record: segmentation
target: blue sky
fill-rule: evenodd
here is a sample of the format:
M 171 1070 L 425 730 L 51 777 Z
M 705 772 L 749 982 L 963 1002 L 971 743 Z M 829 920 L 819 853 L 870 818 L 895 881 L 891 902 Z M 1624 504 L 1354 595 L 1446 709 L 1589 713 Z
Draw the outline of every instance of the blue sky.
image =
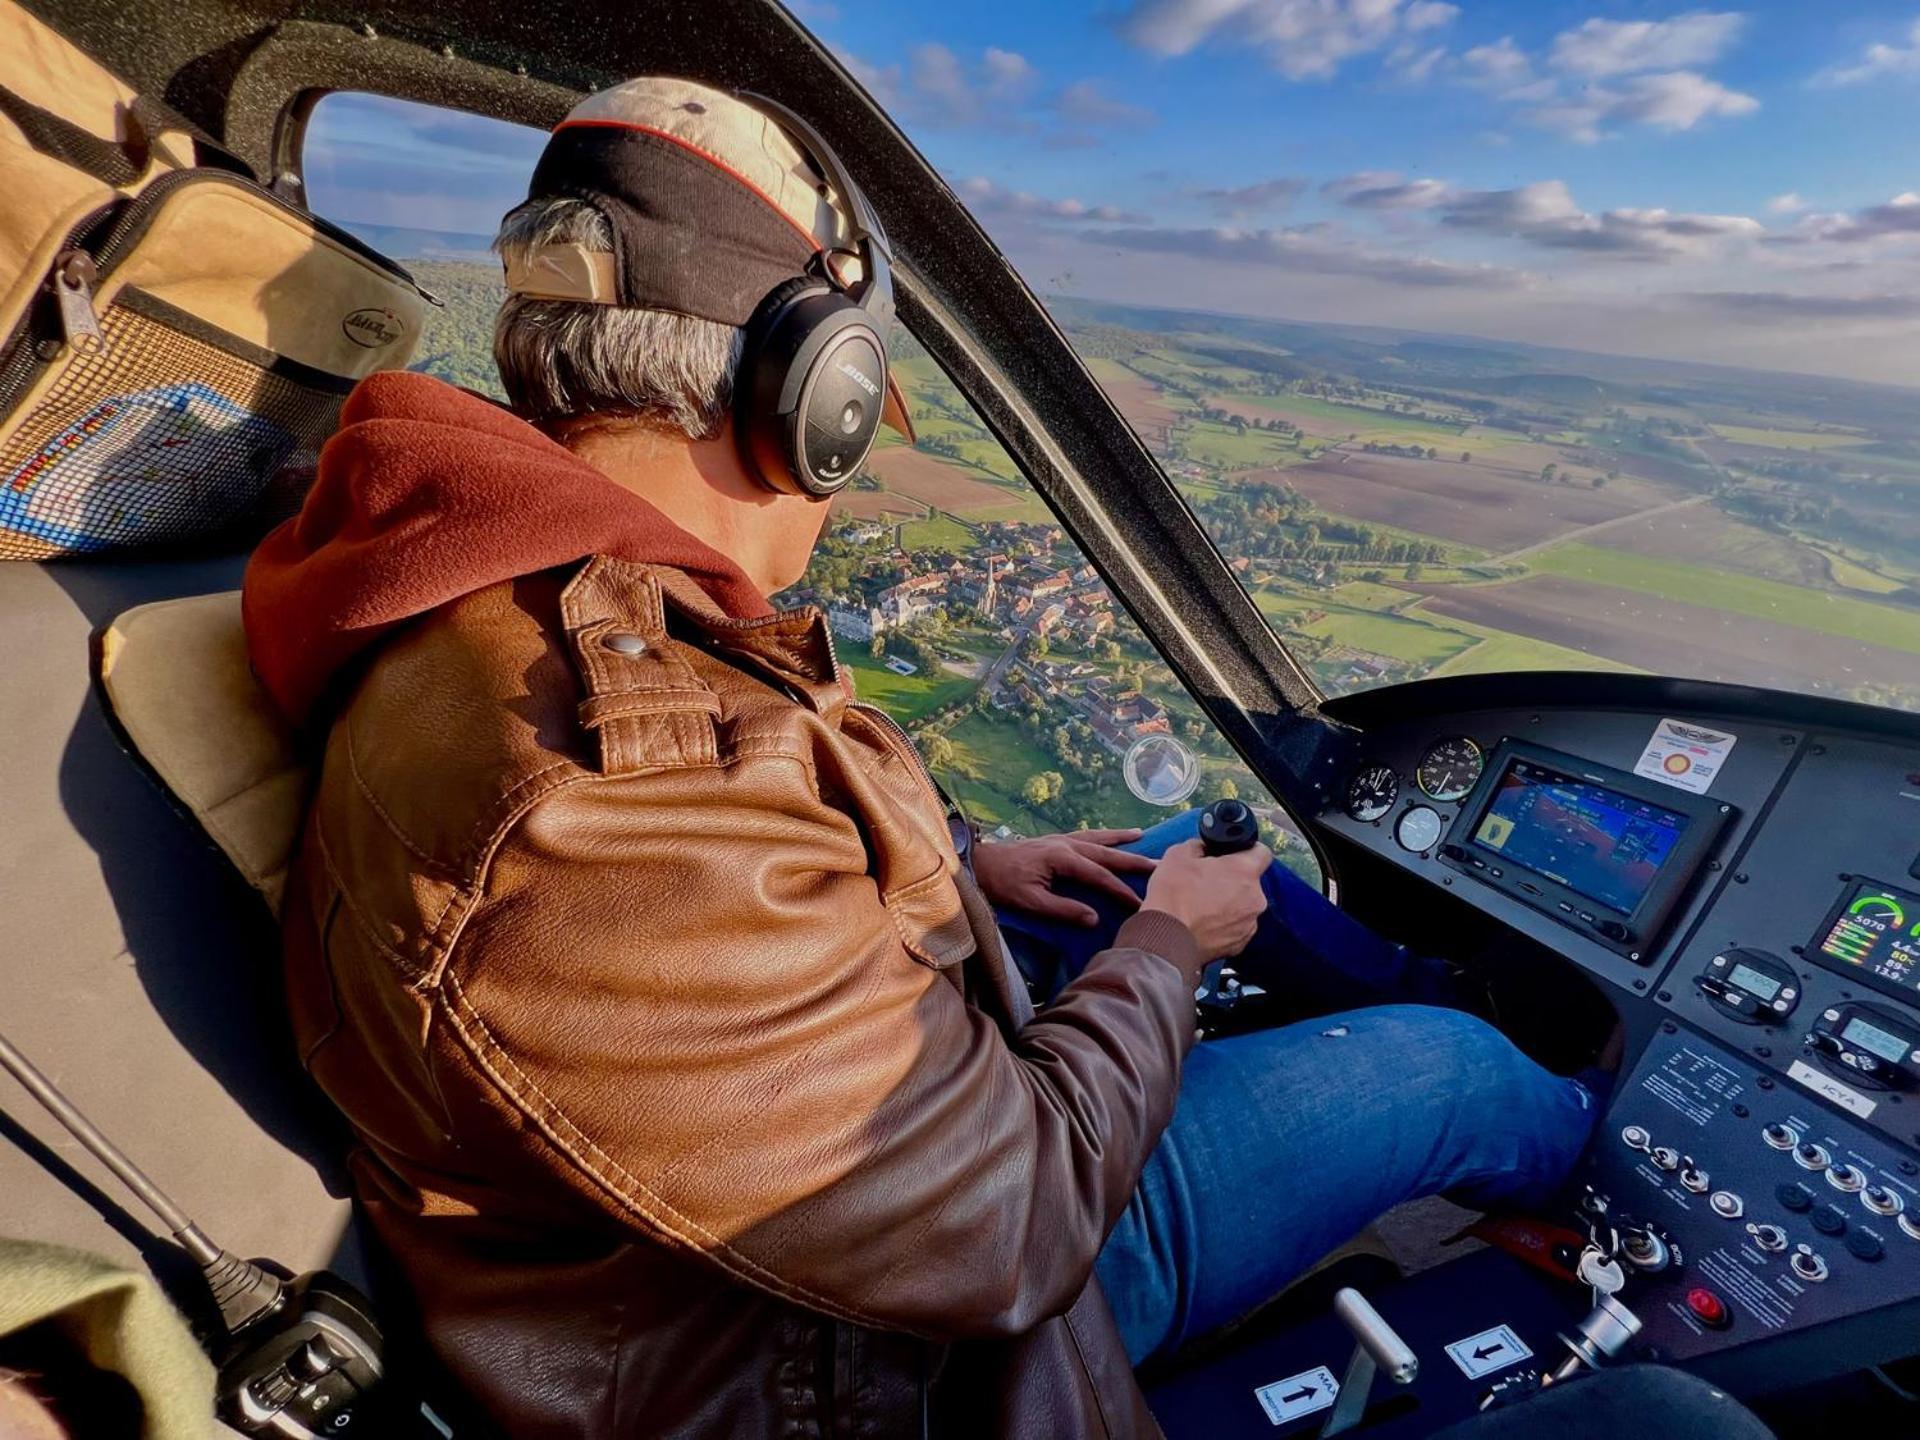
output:
M 902 124 L 1039 290 L 1169 305 L 1432 330 L 1920 384 L 1920 5 L 1782 0 L 1724 8 L 1603 0 L 1568 5 L 1536 0 L 975 0 L 963 5 L 800 0 L 793 6 Z M 332 98 L 323 104 L 308 154 L 315 202 L 349 219 L 483 231 L 518 191 L 539 139 Z

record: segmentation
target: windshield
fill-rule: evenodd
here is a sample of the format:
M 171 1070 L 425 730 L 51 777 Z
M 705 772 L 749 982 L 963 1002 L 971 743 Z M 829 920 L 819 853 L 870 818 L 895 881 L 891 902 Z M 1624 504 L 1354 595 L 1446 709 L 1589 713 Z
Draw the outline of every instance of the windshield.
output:
M 1909 141 L 1920 112 L 1920 23 L 1911 6 L 1764 4 L 1733 10 L 1417 0 L 1136 0 L 1122 5 L 906 7 L 812 1 L 795 7 L 905 127 L 1043 298 L 1180 489 L 1279 635 L 1331 692 L 1437 675 L 1540 668 L 1649 671 L 1915 706 L 1920 700 L 1920 220 Z

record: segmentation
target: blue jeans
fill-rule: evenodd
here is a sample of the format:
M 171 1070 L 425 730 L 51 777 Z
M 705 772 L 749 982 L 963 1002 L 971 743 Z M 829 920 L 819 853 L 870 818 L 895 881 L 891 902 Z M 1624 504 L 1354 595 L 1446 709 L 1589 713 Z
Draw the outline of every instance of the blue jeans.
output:
M 1321 1018 L 1203 1043 L 1186 1060 L 1176 1110 L 1095 1266 L 1134 1363 L 1165 1353 L 1260 1306 L 1382 1213 L 1405 1200 L 1445 1192 L 1471 1206 L 1520 1205 L 1545 1200 L 1572 1168 L 1599 1114 L 1588 1088 L 1542 1069 L 1491 1026 L 1462 1011 L 1440 1007 L 1452 985 L 1438 964 L 1381 940 L 1276 862 L 1263 879 L 1270 906 L 1237 966 L 1244 980 L 1330 1004 Z M 1055 993 L 1110 941 L 1119 909 L 1094 901 L 1103 923 L 1088 929 L 1005 911 L 999 917 L 1014 957 L 1045 994 Z M 1127 849 L 1157 855 L 1197 833 L 1198 811 L 1156 825 Z

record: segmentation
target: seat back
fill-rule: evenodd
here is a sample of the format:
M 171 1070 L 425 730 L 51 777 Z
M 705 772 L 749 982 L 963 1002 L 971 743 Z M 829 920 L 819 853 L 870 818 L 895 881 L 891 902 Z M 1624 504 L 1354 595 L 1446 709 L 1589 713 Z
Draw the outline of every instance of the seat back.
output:
M 147 603 L 120 614 L 102 633 L 97 673 L 112 714 L 130 747 L 277 913 L 310 779 L 292 733 L 254 677 L 248 664 L 238 590 Z

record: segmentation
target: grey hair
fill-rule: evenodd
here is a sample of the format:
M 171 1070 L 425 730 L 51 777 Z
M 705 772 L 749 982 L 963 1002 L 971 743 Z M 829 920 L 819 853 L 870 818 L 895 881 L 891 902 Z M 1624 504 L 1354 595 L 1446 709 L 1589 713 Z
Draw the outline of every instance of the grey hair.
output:
M 743 346 L 743 331 L 733 326 L 669 312 L 509 295 L 500 308 L 494 331 L 494 356 L 508 399 L 521 413 L 541 422 L 594 414 L 622 414 L 668 426 L 694 439 L 712 439 L 721 432 L 730 407 L 735 374 Z M 545 243 L 575 243 L 611 252 L 614 238 L 606 218 L 589 204 L 570 198 L 541 198 L 524 203 L 506 216 L 492 248 L 505 259 Z

